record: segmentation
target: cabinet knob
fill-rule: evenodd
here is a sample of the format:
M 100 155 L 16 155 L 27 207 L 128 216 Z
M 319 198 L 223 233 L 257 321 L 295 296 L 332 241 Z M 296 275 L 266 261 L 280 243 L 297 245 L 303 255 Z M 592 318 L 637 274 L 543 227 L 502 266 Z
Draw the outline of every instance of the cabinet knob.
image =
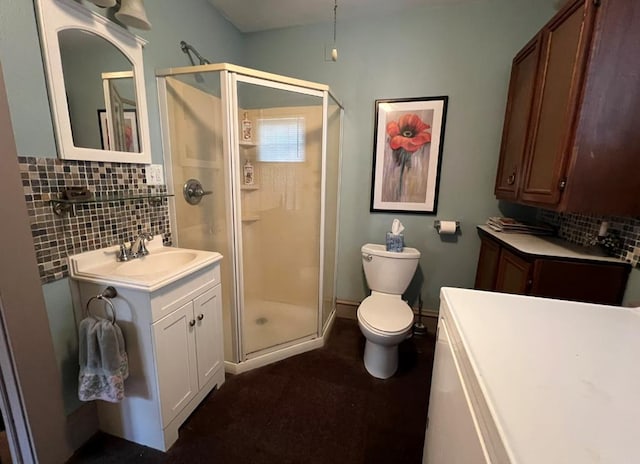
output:
M 515 183 L 516 175 L 515 170 L 507 179 L 507 184 L 509 185 L 513 185 Z
M 189 323 L 190 328 L 191 327 L 195 326 L 196 322 L 195 320 L 191 320 Z
M 197 320 L 199 321 L 202 321 L 204 317 L 204 314 L 200 314 L 197 316 Z

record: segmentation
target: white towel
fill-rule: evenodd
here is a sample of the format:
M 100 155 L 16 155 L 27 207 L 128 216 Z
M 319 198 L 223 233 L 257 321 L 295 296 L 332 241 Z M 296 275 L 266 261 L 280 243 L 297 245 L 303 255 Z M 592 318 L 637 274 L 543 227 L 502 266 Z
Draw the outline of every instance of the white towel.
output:
M 124 397 L 124 381 L 128 376 L 128 362 L 123 335 L 118 325 L 106 319 L 92 317 L 88 317 L 81 321 L 79 331 L 79 360 L 80 368 L 78 393 L 80 401 L 89 401 L 98 399 L 111 402 L 120 402 Z

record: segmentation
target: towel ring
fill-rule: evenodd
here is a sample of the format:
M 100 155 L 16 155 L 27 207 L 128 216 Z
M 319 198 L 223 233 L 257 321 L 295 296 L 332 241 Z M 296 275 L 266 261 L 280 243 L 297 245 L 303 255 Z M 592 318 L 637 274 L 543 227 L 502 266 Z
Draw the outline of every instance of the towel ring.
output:
M 116 319 L 116 315 L 115 308 L 112 301 L 107 297 L 103 294 L 99 294 L 90 298 L 87 303 L 86 308 L 87 315 L 94 317 L 96 317 L 91 313 L 90 309 L 90 305 L 93 300 L 101 300 L 105 303 L 104 307 L 106 312 L 107 305 L 111 312 L 111 323 L 115 325 Z

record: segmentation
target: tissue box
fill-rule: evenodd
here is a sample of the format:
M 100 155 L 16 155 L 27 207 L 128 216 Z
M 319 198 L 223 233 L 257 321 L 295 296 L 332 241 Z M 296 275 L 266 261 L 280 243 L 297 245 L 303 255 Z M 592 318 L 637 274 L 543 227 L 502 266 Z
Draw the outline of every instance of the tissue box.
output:
M 404 245 L 404 238 L 403 234 L 393 234 L 390 232 L 386 232 L 386 250 L 394 252 L 402 252 Z

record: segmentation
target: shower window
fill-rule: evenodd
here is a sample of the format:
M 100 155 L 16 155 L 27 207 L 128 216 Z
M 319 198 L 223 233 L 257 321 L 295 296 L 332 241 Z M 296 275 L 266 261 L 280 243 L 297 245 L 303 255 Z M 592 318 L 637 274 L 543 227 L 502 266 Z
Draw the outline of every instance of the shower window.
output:
M 258 138 L 258 160 L 262 162 L 305 162 L 305 117 L 287 117 L 285 118 L 261 118 L 257 120 Z

